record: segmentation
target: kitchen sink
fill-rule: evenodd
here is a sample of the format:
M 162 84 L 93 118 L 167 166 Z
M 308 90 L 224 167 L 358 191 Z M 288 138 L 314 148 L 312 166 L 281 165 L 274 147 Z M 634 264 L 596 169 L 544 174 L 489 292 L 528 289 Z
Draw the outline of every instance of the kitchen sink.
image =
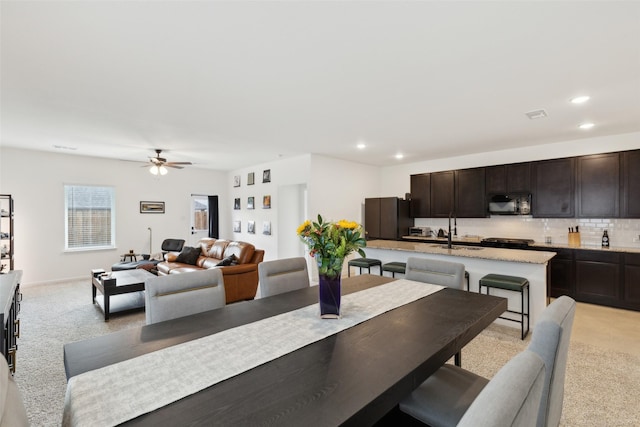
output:
M 471 246 L 461 246 L 453 245 L 450 249 L 453 250 L 480 250 L 484 249 L 483 247 Z M 448 245 L 444 244 L 434 244 L 430 246 L 436 248 L 448 249 Z

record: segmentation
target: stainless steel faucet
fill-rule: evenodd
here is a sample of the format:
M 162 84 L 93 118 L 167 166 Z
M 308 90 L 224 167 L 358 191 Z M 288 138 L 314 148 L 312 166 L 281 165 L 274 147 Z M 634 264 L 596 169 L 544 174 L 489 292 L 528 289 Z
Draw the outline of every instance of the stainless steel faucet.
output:
M 447 236 L 448 240 L 447 241 L 447 245 L 448 249 L 451 249 L 452 247 L 451 222 L 451 218 L 452 214 L 450 211 L 449 217 L 448 228 L 448 232 Z

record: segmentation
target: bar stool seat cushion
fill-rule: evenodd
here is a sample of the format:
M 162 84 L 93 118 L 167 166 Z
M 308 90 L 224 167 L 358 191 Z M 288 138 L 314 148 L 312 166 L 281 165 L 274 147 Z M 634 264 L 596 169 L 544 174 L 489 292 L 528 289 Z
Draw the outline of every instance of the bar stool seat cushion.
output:
M 387 271 L 395 273 L 400 273 L 404 274 L 406 270 L 406 263 L 400 262 L 391 262 L 384 264 L 382 268 L 384 270 L 382 271 Z
M 497 288 L 510 290 L 515 291 L 521 291 L 524 286 L 528 284 L 528 279 L 520 277 L 495 274 L 488 274 L 480 279 L 480 284 L 481 286 Z
M 382 264 L 380 260 L 376 259 L 366 258 L 355 258 L 357 259 L 350 260 L 348 263 L 349 266 L 364 268 L 368 268 L 372 266 L 380 265 Z

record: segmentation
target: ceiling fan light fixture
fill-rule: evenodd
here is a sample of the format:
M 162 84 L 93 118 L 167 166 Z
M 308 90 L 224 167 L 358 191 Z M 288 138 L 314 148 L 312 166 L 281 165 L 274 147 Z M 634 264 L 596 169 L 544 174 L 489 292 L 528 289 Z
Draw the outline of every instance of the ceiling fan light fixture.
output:
M 159 166 L 158 170 L 161 176 L 162 175 L 166 175 L 168 171 L 167 167 L 166 169 L 162 164 L 161 166 Z

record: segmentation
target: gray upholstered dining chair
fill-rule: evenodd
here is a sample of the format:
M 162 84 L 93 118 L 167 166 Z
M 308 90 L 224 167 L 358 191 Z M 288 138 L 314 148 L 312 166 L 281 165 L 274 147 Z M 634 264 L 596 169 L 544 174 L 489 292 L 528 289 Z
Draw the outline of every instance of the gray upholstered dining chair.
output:
M 409 257 L 406 264 L 405 279 L 441 285 L 458 289 L 464 289 L 464 280 L 465 268 L 464 264 L 433 259 L 413 257 Z
M 225 306 L 226 298 L 222 272 L 216 268 L 179 274 L 172 274 L 164 276 L 151 277 L 145 281 L 146 324 L 151 324 L 218 308 Z
M 7 361 L 4 357 L 0 357 L 0 391 L 0 427 L 28 427 L 29 423 L 26 411 L 21 394 L 8 367 Z
M 562 296 L 551 303 L 542 313 L 535 326 L 528 350 L 537 354 L 545 362 L 546 372 L 539 412 L 536 418 L 538 427 L 547 426 L 558 427 L 563 403 L 565 374 L 569 343 L 575 312 L 575 301 L 569 297 Z M 489 380 L 476 374 L 450 364 L 445 364 L 399 404 L 400 410 L 433 427 L 456 426 L 467 410 L 489 382 Z
M 301 257 L 289 258 L 262 262 L 258 264 L 260 297 L 266 297 L 304 288 L 310 286 L 307 264 L 305 258 Z
M 457 425 L 461 427 L 516 427 L 534 427 L 540 405 L 545 377 L 545 365 L 542 359 L 534 352 L 526 350 L 517 355 L 501 368 L 476 398 Z

